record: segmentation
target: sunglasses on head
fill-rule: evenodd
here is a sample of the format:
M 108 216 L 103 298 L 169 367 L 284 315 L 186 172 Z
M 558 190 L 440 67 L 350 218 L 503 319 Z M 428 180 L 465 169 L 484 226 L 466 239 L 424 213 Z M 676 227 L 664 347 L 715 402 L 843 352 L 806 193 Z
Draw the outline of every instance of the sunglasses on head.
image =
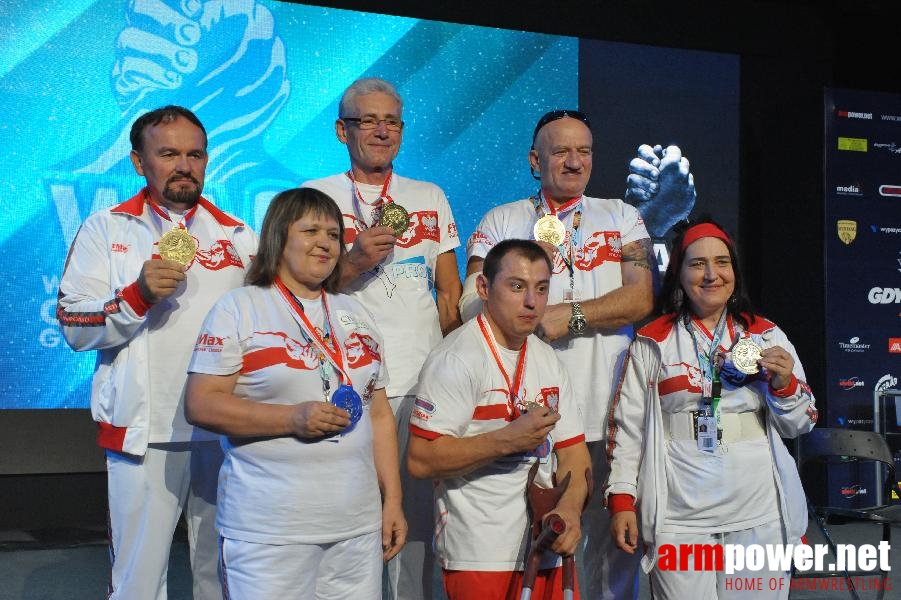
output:
M 566 117 L 574 118 L 584 123 L 589 130 L 591 130 L 590 122 L 587 115 L 579 111 L 573 110 L 553 110 L 543 115 L 539 120 L 534 130 L 533 137 L 533 145 L 540 130 L 549 123 Z

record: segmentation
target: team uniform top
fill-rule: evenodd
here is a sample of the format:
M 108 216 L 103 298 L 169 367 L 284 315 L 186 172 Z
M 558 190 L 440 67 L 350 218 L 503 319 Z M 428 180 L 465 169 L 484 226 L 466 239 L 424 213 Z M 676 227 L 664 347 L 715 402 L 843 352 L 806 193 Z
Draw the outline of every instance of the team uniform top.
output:
M 61 283 L 58 316 L 67 340 L 75 350 L 101 350 L 92 388 L 92 414 L 100 424 L 99 443 L 108 448 L 142 456 L 148 443 L 181 442 L 217 438 L 214 434 L 186 423 L 183 409 L 186 368 L 193 348 L 183 341 L 195 335 L 208 311 L 222 294 L 241 285 L 258 241 L 254 232 L 201 197 L 196 207 L 182 216 L 151 207 L 146 188 L 131 199 L 115 207 L 91 214 L 82 226 L 72 248 Z M 172 295 L 150 306 L 140 295 L 136 282 L 145 260 L 160 258 L 157 245 L 164 232 L 183 225 L 198 244 L 196 254 L 187 267 L 186 278 Z
M 292 543 L 313 544 L 335 542 L 381 529 L 381 500 L 373 459 L 373 434 L 369 411 L 373 391 L 384 387 L 386 382 L 379 335 L 372 318 L 358 302 L 347 296 L 326 294 L 332 338 L 340 344 L 346 357 L 345 369 L 363 400 L 363 416 L 351 431 L 333 437 L 302 440 L 296 437 L 258 438 L 222 437 L 226 456 L 219 479 L 217 526 L 224 537 L 251 542 L 280 545 Z M 191 372 L 221 375 L 240 373 L 233 394 L 258 402 L 289 405 L 324 399 L 319 352 L 304 333 L 286 301 L 274 286 L 265 288 L 250 286 L 231 291 L 218 302 L 203 324 L 189 368 Z M 304 314 L 323 336 L 326 324 L 321 300 L 302 300 Z M 337 372 L 326 358 L 331 393 L 340 385 Z
M 429 352 L 442 338 L 437 307 L 433 293 L 436 262 L 439 255 L 460 245 L 455 221 L 444 192 L 434 184 L 392 174 L 387 194 L 392 200 L 406 209 L 411 217 L 408 229 L 397 241 L 393 249 L 381 263 L 352 282 L 346 291 L 360 301 L 373 315 L 380 327 L 384 342 L 384 350 L 391 378 L 387 393 L 389 397 L 411 394 L 422 364 Z M 382 186 L 358 183 L 357 187 L 365 200 L 361 203 L 355 194 L 353 182 L 345 172 L 302 184 L 323 191 L 335 200 L 344 216 L 345 242 L 351 248 L 358 233 L 374 224 L 373 206 L 382 192 Z
M 529 532 L 525 493 L 529 469 L 537 459 L 540 463 L 536 484 L 550 488 L 553 468 L 552 450 L 584 441 L 582 419 L 567 376 L 553 350 L 534 335 L 528 338 L 526 362 L 516 411 L 526 402 L 537 402 L 559 412 L 561 417 L 543 445 L 532 452 L 500 458 L 463 476 L 440 480 L 436 492 L 436 551 L 443 568 L 451 570 L 494 571 L 522 570 Z M 498 367 L 479 326 L 480 317 L 469 320 L 443 340 L 430 354 L 423 368 L 410 423 L 411 433 L 429 439 L 445 435 L 464 438 L 503 428 L 513 419 L 507 383 Z M 519 353 L 497 346 L 505 369 L 513 380 Z M 554 566 L 554 556 L 545 561 L 543 568 Z
M 622 246 L 649 237 L 638 210 L 620 200 L 591 198 L 583 195 L 582 201 L 557 214 L 567 230 L 563 246 L 574 267 L 573 288 L 570 294 L 570 272 L 558 251 L 555 255 L 548 300 L 549 305 L 570 301 L 587 301 L 601 296 L 622 286 L 621 266 Z M 614 330 L 599 332 L 589 328 L 584 335 L 562 337 L 551 344 L 564 364 L 583 412 L 586 441 L 596 441 L 604 436 L 609 400 L 614 394 L 622 361 L 633 334 L 631 325 Z M 534 197 L 497 206 L 486 214 L 468 241 L 468 257 L 484 258 L 494 245 L 508 238 L 534 239 L 533 228 L 539 216 Z M 578 213 L 578 227 L 574 229 L 574 219 Z
M 712 451 L 700 450 L 696 439 L 668 439 L 665 414 L 681 416 L 690 423 L 690 411 L 698 411 L 702 393 L 702 376 L 696 347 L 687 328 L 691 327 L 702 349 L 708 348 L 713 336 L 698 320 L 688 324 L 668 314 L 641 328 L 632 346 L 621 389 L 613 408 L 614 424 L 608 442 L 613 458 L 607 493 L 625 493 L 637 498 L 642 517 L 644 539 L 652 544 L 656 533 L 722 533 L 749 529 L 782 518 L 791 544 L 807 526 L 804 496 L 794 462 L 780 438 L 795 437 L 812 429 L 817 416 L 813 397 L 804 379 L 804 371 L 791 343 L 776 325 L 758 316 L 747 332 L 729 316 L 719 351 L 726 353 L 740 337 L 749 337 L 762 348 L 779 345 L 794 357 L 793 378 L 785 390 L 773 391 L 761 373 L 748 375 L 736 369 L 728 353 L 720 372 L 722 413 L 758 413 L 761 425 L 759 437 L 719 442 Z

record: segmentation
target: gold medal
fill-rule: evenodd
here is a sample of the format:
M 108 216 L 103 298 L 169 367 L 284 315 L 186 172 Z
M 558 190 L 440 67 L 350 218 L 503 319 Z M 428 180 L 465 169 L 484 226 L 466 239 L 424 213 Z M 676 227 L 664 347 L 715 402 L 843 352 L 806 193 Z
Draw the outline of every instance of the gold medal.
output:
M 543 405 L 537 402 L 533 401 L 528 401 L 524 403 L 524 408 L 525 412 L 527 412 L 538 409 L 543 408 Z
M 171 260 L 180 264 L 185 267 L 189 265 L 195 256 L 197 248 L 197 243 L 186 229 L 180 227 L 176 227 L 163 234 L 159 241 L 158 246 L 159 253 L 162 258 L 167 260 Z
M 753 374 L 759 372 L 759 367 L 757 362 L 761 357 L 761 348 L 749 338 L 741 338 L 732 349 L 731 354 L 733 363 L 738 370 L 746 374 Z
M 393 229 L 395 237 L 401 237 L 407 230 L 409 226 L 409 215 L 406 209 L 393 201 L 384 205 L 381 212 L 378 223 L 381 226 L 387 226 Z
M 539 241 L 546 242 L 556 247 L 563 243 L 565 238 L 566 230 L 562 222 L 554 215 L 546 214 L 537 221 L 534 227 L 533 231 L 535 239 Z

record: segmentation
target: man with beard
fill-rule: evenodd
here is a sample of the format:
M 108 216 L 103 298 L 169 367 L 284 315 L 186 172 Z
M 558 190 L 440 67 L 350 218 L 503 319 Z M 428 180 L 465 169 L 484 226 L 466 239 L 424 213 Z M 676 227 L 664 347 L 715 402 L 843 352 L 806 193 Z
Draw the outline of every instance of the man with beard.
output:
M 187 366 L 201 322 L 216 300 L 227 290 L 240 286 L 257 245 L 256 233 L 236 218 L 221 211 L 201 196 L 207 163 L 207 133 L 194 113 L 180 106 L 166 106 L 144 114 L 133 123 L 130 134 L 132 164 L 147 185 L 127 202 L 91 214 L 84 222 L 70 250 L 61 283 L 57 315 L 67 342 L 75 351 L 100 351 L 92 383 L 91 412 L 98 425 L 97 442 L 105 449 L 107 461 L 111 574 L 108 598 L 163 600 L 167 597 L 167 571 L 172 535 L 183 512 L 186 520 L 194 581 L 194 599 L 221 599 L 218 571 L 218 543 L 214 524 L 218 471 L 223 457 L 216 435 L 186 423 L 183 408 Z M 208 256 L 213 248 L 224 249 L 233 259 L 214 268 L 199 257 Z M 219 339 L 197 339 L 214 351 Z

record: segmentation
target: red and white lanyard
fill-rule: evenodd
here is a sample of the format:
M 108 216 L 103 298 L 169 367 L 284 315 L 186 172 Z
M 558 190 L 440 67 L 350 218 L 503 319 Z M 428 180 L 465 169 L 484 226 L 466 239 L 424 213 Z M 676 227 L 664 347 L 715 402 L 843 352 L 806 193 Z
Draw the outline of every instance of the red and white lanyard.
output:
M 181 218 L 177 221 L 173 219 L 169 210 L 162 207 L 148 197 L 145 200 L 152 210 L 163 219 L 174 223 L 178 227 L 187 230 L 186 223 L 190 221 L 197 211 L 198 205 L 196 204 L 190 209 L 182 215 L 177 215 Z
M 341 385 L 351 385 L 351 380 L 345 368 L 346 360 L 342 348 L 335 335 L 329 335 L 328 331 L 333 331 L 331 326 L 327 298 L 325 292 L 321 289 L 321 299 L 325 317 L 326 337 L 321 336 L 316 329 L 310 322 L 292 294 L 277 275 L 273 283 L 280 294 L 303 332 L 320 353 L 320 362 L 325 356 L 338 372 Z
M 378 198 L 372 203 L 367 202 L 360 191 L 354 178 L 351 169 L 345 173 L 352 183 L 354 212 L 357 217 L 367 228 L 373 226 L 378 222 L 381 211 L 381 207 L 385 204 L 389 204 L 394 201 L 388 193 L 393 177 L 393 170 L 389 170 L 386 178 L 381 190 Z M 372 220 L 371 224 L 362 213 L 362 205 L 372 206 L 371 215 Z
M 507 386 L 508 394 L 508 399 L 507 403 L 508 411 L 508 417 L 516 418 L 521 414 L 516 404 L 521 389 L 527 352 L 527 339 L 523 344 L 520 350 L 513 379 L 512 381 L 504 366 L 495 341 L 493 333 L 490 328 L 483 315 L 479 314 L 477 318 L 482 335 L 486 342 L 492 354 L 497 366 L 504 378 Z
M 554 216 L 568 212 L 573 208 L 577 209 L 573 216 L 572 224 L 573 228 L 569 236 L 568 249 L 565 238 L 558 248 L 561 257 L 570 272 L 570 289 L 574 290 L 574 272 L 575 250 L 581 243 L 579 231 L 582 213 L 581 204 L 583 195 L 572 198 L 559 206 L 555 208 L 552 203 L 545 198 L 541 189 L 535 197 L 535 210 L 539 219 L 544 216 L 545 211 Z

